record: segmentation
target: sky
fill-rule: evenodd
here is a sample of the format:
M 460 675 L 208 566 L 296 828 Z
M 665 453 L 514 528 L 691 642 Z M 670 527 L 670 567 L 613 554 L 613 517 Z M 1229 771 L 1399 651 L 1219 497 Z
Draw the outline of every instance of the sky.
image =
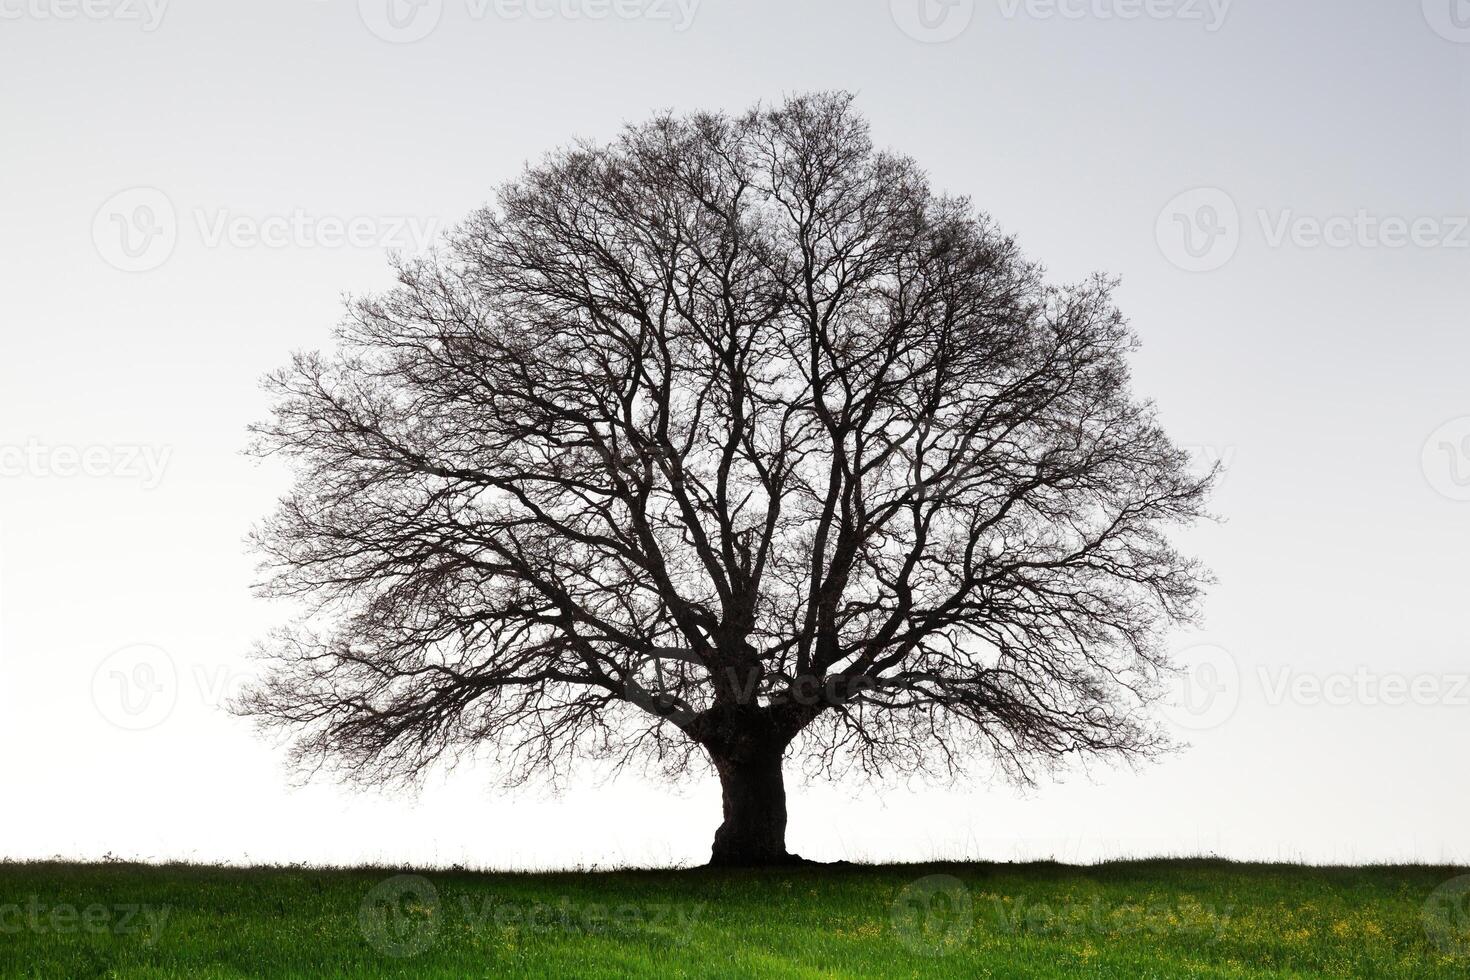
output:
M 587 771 L 563 789 L 500 790 L 489 769 L 466 764 L 412 794 L 295 783 L 280 749 L 219 708 L 251 675 L 250 645 L 289 613 L 250 594 L 256 571 L 242 539 L 289 483 L 282 468 L 245 457 L 246 427 L 268 411 L 258 380 L 295 350 L 326 347 L 344 296 L 388 286 L 388 250 L 421 250 L 531 161 L 574 138 L 604 139 L 663 108 L 740 110 L 799 91 L 852 89 L 878 143 L 916 157 L 940 188 L 973 198 L 1061 283 L 1102 272 L 1121 278 L 1117 299 L 1141 339 L 1134 379 L 1177 441 L 1226 470 L 1211 505 L 1219 519 L 1178 539 L 1216 573 L 1202 626 L 1169 637 L 1186 671 L 1162 712 L 1188 748 L 1144 767 L 1071 769 L 1022 789 L 982 776 L 959 786 L 790 782 L 790 848 L 821 860 L 1100 858 L 1198 853 L 1273 860 L 1470 862 L 1469 791 L 1460 750 L 1470 732 L 1470 182 L 1470 0 L 633 0 L 0 0 L 0 738 L 7 749 L 0 857 L 557 867 L 699 863 L 720 817 L 714 777 L 676 785 Z

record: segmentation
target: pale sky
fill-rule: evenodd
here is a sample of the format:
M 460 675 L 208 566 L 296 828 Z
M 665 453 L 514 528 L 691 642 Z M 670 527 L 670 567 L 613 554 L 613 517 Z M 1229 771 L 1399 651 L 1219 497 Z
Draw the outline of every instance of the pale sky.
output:
M 1181 660 L 1198 664 L 1168 715 L 1193 746 L 1154 766 L 1069 772 L 1026 793 L 983 779 L 958 787 L 791 784 L 789 846 L 817 859 L 1061 858 L 1197 853 L 1268 859 L 1470 861 L 1469 794 L 1460 751 L 1470 733 L 1470 188 L 1470 2 L 1330 0 L 366 0 L 0 0 L 0 737 L 8 748 L 0 856 L 554 866 L 702 862 L 720 814 L 714 777 L 675 787 L 630 777 L 605 785 L 590 771 L 561 796 L 497 791 L 489 772 L 466 765 L 415 796 L 290 787 L 280 752 L 216 706 L 250 673 L 249 644 L 289 613 L 252 597 L 253 563 L 241 540 L 287 484 L 283 470 L 244 457 L 245 427 L 268 409 L 256 380 L 296 349 L 326 345 L 344 294 L 388 285 L 387 248 L 417 249 L 476 207 L 527 160 L 575 137 L 604 138 L 659 109 L 742 108 L 817 87 L 854 89 L 879 143 L 915 155 L 942 189 L 969 195 L 1064 282 L 1099 271 L 1122 277 L 1118 299 L 1143 342 L 1135 377 L 1176 439 L 1228 468 L 1212 507 L 1224 520 L 1181 539 L 1216 572 L 1204 629 L 1173 638 Z

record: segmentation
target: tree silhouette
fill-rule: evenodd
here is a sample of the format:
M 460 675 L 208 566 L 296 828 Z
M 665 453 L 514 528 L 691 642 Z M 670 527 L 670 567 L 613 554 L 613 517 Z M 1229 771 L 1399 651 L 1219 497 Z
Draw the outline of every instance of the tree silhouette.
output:
M 936 194 L 911 159 L 876 150 L 848 95 L 819 93 L 739 115 L 662 115 L 605 145 L 576 144 L 529 168 L 428 258 L 396 261 L 397 288 L 350 304 L 335 355 L 301 354 L 269 379 L 275 413 L 256 429 L 258 452 L 291 458 L 296 487 L 254 536 L 268 574 L 262 593 L 307 600 L 305 617 L 261 646 L 269 668 L 236 708 L 291 736 L 295 761 L 371 780 L 413 779 L 443 756 L 487 749 L 510 778 L 565 773 L 581 757 L 654 764 L 671 777 L 710 763 L 723 783 L 723 820 L 714 837 L 712 864 L 788 862 L 783 758 L 821 774 L 958 773 L 980 759 L 1019 779 L 1068 756 L 1149 756 L 1168 744 L 1145 709 L 1160 693 L 1162 629 L 1191 616 L 1205 577 L 1163 537 L 1169 526 L 1198 518 L 1213 474 L 1196 474 L 1130 390 L 1126 359 L 1135 343 L 1102 278 L 1058 289 L 966 200 Z

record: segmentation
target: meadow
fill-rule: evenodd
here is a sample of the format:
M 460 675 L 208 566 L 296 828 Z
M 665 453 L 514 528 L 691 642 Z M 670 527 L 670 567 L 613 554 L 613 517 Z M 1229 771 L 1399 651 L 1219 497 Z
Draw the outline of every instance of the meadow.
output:
M 1470 974 L 1470 881 L 1463 869 L 1426 867 L 1313 867 L 1160 860 L 1080 867 L 1046 863 L 804 867 L 777 871 L 674 870 L 528 874 L 444 870 L 237 868 L 180 865 L 0 863 L 0 975 L 7 977 L 496 977 L 500 976 L 847 977 L 1463 977 Z

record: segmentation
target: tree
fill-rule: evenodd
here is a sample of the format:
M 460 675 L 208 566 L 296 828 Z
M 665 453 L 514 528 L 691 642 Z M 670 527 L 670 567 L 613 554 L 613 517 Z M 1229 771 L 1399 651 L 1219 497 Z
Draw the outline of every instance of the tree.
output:
M 1126 360 L 1135 343 L 1102 278 L 1059 289 L 967 200 L 936 194 L 911 159 L 876 150 L 848 95 L 819 93 L 740 115 L 662 115 L 604 145 L 578 144 L 530 167 L 427 257 L 396 260 L 396 288 L 349 304 L 335 354 L 302 353 L 269 379 L 274 417 L 255 428 L 258 452 L 291 458 L 296 486 L 254 536 L 268 575 L 262 593 L 307 601 L 307 614 L 261 646 L 270 668 L 237 708 L 291 737 L 295 761 L 375 781 L 416 778 L 437 760 L 470 751 L 494 756 L 509 779 L 564 774 L 580 757 L 653 764 L 672 776 L 711 763 L 724 789 L 712 864 L 788 862 L 783 758 L 818 774 L 963 773 L 981 759 L 1020 779 L 1068 757 L 1149 757 L 1169 744 L 1146 710 L 1161 690 L 1163 629 L 1192 616 L 1205 576 L 1165 540 L 1168 527 L 1199 517 L 1212 474 L 1197 474 L 1130 390 Z

